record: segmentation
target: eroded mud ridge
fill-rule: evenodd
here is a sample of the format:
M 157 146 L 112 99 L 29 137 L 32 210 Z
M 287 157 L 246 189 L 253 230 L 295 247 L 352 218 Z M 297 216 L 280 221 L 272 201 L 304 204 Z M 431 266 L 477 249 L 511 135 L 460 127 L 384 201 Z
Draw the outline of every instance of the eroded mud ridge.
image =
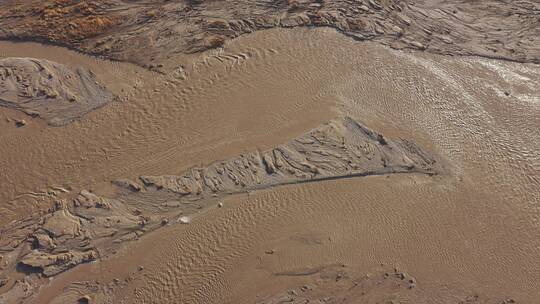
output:
M 227 161 L 215 163 L 205 168 L 191 170 L 188 174 L 177 176 L 142 176 L 141 179 L 145 185 L 161 190 L 166 190 L 186 196 L 201 196 L 221 192 L 232 193 L 285 184 L 361 176 L 411 172 L 434 174 L 433 167 L 435 160 L 412 143 L 404 140 L 388 141 L 381 135 L 359 124 L 350 117 L 327 124 L 286 144 L 269 151 L 249 153 Z
M 137 239 L 144 233 L 170 223 L 181 214 L 188 215 L 199 205 L 195 202 L 211 202 L 221 195 L 242 192 L 293 183 L 362 176 L 398 173 L 418 173 L 432 175 L 437 172 L 435 159 L 414 144 L 405 140 L 390 140 L 349 118 L 345 118 L 330 122 L 270 151 L 248 153 L 231 159 L 214 163 L 204 168 L 195 168 L 179 176 L 141 176 L 142 183 L 126 180 L 115 180 L 114 184 L 126 190 L 114 198 L 104 198 L 88 191 L 82 191 L 72 199 L 58 200 L 48 214 L 13 223 L 3 230 L 0 246 L 4 261 L 2 271 L 7 274 L 15 270 L 30 275 L 34 273 L 47 277 L 54 276 L 79 264 L 105 257 L 122 242 Z
M 41 60 L 29 58 L 5 58 L 0 60 L 0 105 L 20 110 L 30 115 L 42 117 L 51 125 L 64 125 L 80 117 L 89 112 L 106 104 L 112 100 L 113 95 L 97 82 L 91 71 L 81 67 L 73 69 L 64 65 L 46 60 Z
M 0 38 L 36 40 L 58 43 L 86 52 L 121 60 L 127 60 L 148 66 L 158 66 L 172 54 L 180 52 L 190 53 L 221 46 L 225 40 L 258 30 L 277 27 L 318 26 L 329 26 L 360 40 L 374 39 L 396 48 L 412 48 L 447 54 L 477 55 L 528 62 L 540 62 L 540 28 L 538 18 L 540 7 L 537 2 L 525 0 L 517 1 L 441 1 L 433 0 L 411 1 L 350 0 L 334 1 L 319 0 L 259 1 L 168 1 L 164 0 L 151 2 L 108 0 L 88 1 L 69 0 L 41 1 L 28 1 L 10 0 L 3 3 L 3 8 L 0 12 Z

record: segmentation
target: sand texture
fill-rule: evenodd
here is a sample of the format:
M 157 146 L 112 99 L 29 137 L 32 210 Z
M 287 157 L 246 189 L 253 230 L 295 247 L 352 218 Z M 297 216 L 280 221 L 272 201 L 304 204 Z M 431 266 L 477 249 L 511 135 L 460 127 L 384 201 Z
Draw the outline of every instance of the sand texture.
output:
M 399 173 L 418 173 L 430 175 L 436 174 L 434 158 L 412 143 L 404 140 L 391 141 L 347 117 L 326 124 L 286 144 L 269 151 L 249 153 L 225 161 L 212 164 L 205 168 L 195 168 L 179 176 L 140 176 L 142 184 L 124 179 L 114 180 L 113 184 L 127 191 L 117 199 L 101 197 L 83 189 L 73 200 L 58 200 L 47 214 L 38 218 L 11 223 L 7 228 L 2 230 L 3 239 L 0 248 L 5 254 L 4 259 L 9 265 L 4 270 L 10 272 L 9 268 L 28 273 L 40 273 L 49 278 L 80 264 L 97 260 L 101 254 L 107 254 L 120 243 L 137 239 L 146 232 L 167 225 L 171 214 L 176 214 L 176 222 L 187 221 L 177 216 L 190 212 L 185 206 L 204 199 L 212 201 L 219 194 L 232 194 L 288 184 L 307 182 L 319 182 L 336 179 Z M 160 204 L 156 204 L 165 196 L 170 200 Z M 174 195 L 163 195 L 161 192 L 170 192 Z M 139 209 L 142 200 L 145 206 Z
M 367 303 L 536 304 L 540 298 L 540 133 L 539 4 L 535 1 L 408 1 L 386 0 L 331 1 L 146 1 L 0 0 L 0 187 L 0 304 L 233 303 Z

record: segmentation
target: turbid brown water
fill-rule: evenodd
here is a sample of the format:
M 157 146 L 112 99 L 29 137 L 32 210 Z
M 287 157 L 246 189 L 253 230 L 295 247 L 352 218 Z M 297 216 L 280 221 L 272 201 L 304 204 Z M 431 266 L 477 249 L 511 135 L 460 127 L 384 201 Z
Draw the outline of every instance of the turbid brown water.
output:
M 391 139 L 406 138 L 442 160 L 445 170 L 433 177 L 414 174 L 353 178 L 279 187 L 223 198 L 223 208 L 212 208 L 194 217 L 189 225 L 172 224 L 143 236 L 102 261 L 77 267 L 54 278 L 27 301 L 37 303 L 74 301 L 85 295 L 100 303 L 276 303 L 285 298 L 338 300 L 348 303 L 385 301 L 455 303 L 462 301 L 498 303 L 511 299 L 519 303 L 535 303 L 538 297 L 540 242 L 536 236 L 540 231 L 540 176 L 540 99 L 538 66 L 472 57 L 448 57 L 423 53 L 394 51 L 376 44 L 355 42 L 329 29 L 319 30 L 266 30 L 233 40 L 222 49 L 183 59 L 182 66 L 167 66 L 172 73 L 155 74 L 129 66 L 94 61 L 80 55 L 70 55 L 71 64 L 90 65 L 109 89 L 125 98 L 62 128 L 52 128 L 33 118 L 22 129 L 7 121 L 2 135 L 2 167 L 13 168 L 3 173 L 2 199 L 12 203 L 2 209 L 8 218 L 15 218 L 24 210 L 37 210 L 53 196 L 45 193 L 42 199 L 20 194 L 52 186 L 73 187 L 72 193 L 87 187 L 105 195 L 115 194 L 108 182 L 114 179 L 153 175 L 178 174 L 195 165 L 204 165 L 245 152 L 275 147 L 339 116 L 350 116 Z M 25 44 L 2 44 L 2 54 L 51 59 L 59 49 Z M 0 108 L 2 117 L 20 118 L 24 114 Z M 121 80 L 106 81 L 107 76 Z

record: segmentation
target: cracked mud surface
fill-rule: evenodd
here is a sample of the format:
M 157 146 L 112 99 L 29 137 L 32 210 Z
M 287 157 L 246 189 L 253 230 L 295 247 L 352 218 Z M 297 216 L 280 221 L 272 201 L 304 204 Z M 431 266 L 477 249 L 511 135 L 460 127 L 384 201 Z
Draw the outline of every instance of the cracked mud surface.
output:
M 538 3 L 531 1 L 188 1 L 8 1 L 0 6 L 0 38 L 19 42 L 0 42 L 0 180 L 0 303 L 357 303 L 477 303 L 493 304 L 532 303 L 537 299 L 539 231 L 538 160 L 539 95 Z M 99 59 L 66 50 L 65 46 L 79 51 L 129 63 Z M 20 41 L 40 41 L 65 47 Z

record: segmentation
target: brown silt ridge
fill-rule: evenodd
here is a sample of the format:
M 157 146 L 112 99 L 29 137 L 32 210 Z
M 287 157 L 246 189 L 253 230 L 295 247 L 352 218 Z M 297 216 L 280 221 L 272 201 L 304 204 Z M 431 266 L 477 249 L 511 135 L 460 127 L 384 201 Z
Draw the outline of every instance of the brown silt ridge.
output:
M 288 184 L 311 182 L 352 177 L 398 173 L 417 173 L 434 174 L 435 160 L 413 143 L 403 140 L 388 140 L 383 136 L 363 126 L 347 116 L 343 119 L 330 122 L 285 144 L 268 151 L 247 153 L 228 160 L 214 163 L 205 168 L 195 168 L 183 175 L 173 176 L 142 176 L 141 179 L 147 187 L 173 192 L 188 197 L 204 196 L 213 193 L 235 193 Z

